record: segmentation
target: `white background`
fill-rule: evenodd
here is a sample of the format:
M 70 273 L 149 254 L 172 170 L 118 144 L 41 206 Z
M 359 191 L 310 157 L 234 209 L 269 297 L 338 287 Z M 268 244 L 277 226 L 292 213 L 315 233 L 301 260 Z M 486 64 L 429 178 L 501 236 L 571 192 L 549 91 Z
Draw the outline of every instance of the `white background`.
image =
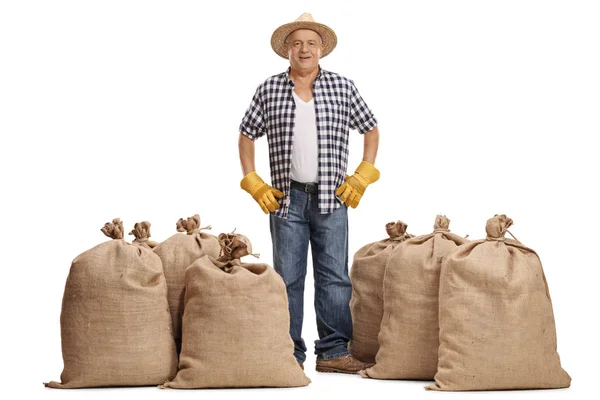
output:
M 188 396 L 207 398 L 361 398 L 377 396 L 404 397 L 581 397 L 597 391 L 598 343 L 598 228 L 597 224 L 600 116 L 600 15 L 598 1 L 307 1 L 299 2 L 265 1 L 2 1 L 0 8 L 0 113 L 2 197 L 2 350 L 3 396 L 20 398 L 30 391 L 35 397 L 154 398 Z M 118 216 L 130 230 L 137 221 L 150 220 L 154 240 L 162 241 L 174 233 L 177 219 L 197 214 L 218 233 L 234 230 L 249 236 L 262 261 L 272 264 L 268 218 L 239 186 L 242 175 L 237 152 L 238 126 L 259 82 L 286 69 L 288 64 L 270 49 L 270 35 L 279 25 L 292 21 L 306 11 L 335 30 L 340 41 L 335 51 L 321 62 L 322 67 L 352 78 L 379 121 L 381 140 L 376 164 L 382 179 L 370 187 L 357 210 L 350 210 L 350 252 L 385 237 L 384 223 L 400 219 L 408 223 L 411 234 L 430 233 L 437 213 L 449 216 L 453 232 L 481 239 L 487 218 L 504 212 L 515 221 L 511 232 L 541 255 L 553 299 L 561 361 L 574 380 L 569 390 L 446 394 L 423 391 L 424 382 L 373 381 L 354 376 L 315 373 L 312 343 L 316 338 L 310 271 L 307 283 L 304 333 L 309 349 L 306 371 L 313 382 L 308 388 L 280 390 L 163 391 L 153 388 L 64 391 L 43 388 L 42 381 L 58 380 L 62 369 L 59 317 L 64 284 L 73 257 L 106 239 L 98 228 Z M 257 173 L 270 180 L 265 138 L 256 141 Z M 351 131 L 350 174 L 362 159 L 362 136 Z

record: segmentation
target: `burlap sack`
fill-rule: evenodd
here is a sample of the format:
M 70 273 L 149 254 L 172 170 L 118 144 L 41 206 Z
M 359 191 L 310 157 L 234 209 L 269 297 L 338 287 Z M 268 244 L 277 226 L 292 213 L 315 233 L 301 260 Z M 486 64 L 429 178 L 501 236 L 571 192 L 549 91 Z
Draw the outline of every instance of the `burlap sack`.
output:
M 219 239 L 226 245 L 223 257 L 219 261 L 207 255 L 195 261 L 186 271 L 186 287 L 183 323 L 183 339 L 178 373 L 174 380 L 163 384 L 160 388 L 222 388 L 245 387 L 290 387 L 305 386 L 310 383 L 293 355 L 293 343 L 289 334 L 289 316 L 285 284 L 279 275 L 267 264 L 251 264 L 241 263 L 239 258 L 251 251 L 249 241 L 241 235 L 220 235 Z
M 352 339 L 349 343 L 349 349 L 353 356 L 359 360 L 368 363 L 373 363 L 379 348 L 378 337 L 383 311 L 383 281 L 386 261 L 394 248 L 413 235 L 406 233 L 407 225 L 401 221 L 386 223 L 386 228 L 389 238 L 365 245 L 355 253 L 352 266 L 350 270 L 350 277 L 352 284 L 352 294 L 350 305 L 353 328 Z
M 440 340 L 438 372 L 435 376 L 435 384 L 427 389 L 452 391 L 475 390 L 563 388 L 570 386 L 571 377 L 561 368 L 557 347 L 554 316 L 548 288 L 539 256 L 516 240 L 505 239 L 504 234 L 513 222 L 504 215 L 498 215 L 486 222 L 487 239 L 466 243 L 449 254 L 443 259 L 440 284 Z
M 185 284 L 185 269 L 197 259 L 207 255 L 217 258 L 221 249 L 217 237 L 200 231 L 206 229 L 211 229 L 210 225 L 201 229 L 200 224 L 200 218 L 198 214 L 184 220 L 180 218 L 176 225 L 178 231 L 186 234 L 178 233 L 168 238 L 153 249 L 160 258 L 162 262 L 168 290 L 168 299 L 173 325 L 173 333 L 179 354 L 181 346 L 181 323 L 183 312 Z
M 61 320 L 62 347 L 64 367 L 61 377 L 62 383 L 50 382 L 45 385 L 54 388 L 70 388 L 156 385 L 174 377 L 177 371 L 177 356 L 171 329 L 171 321 L 168 309 L 166 284 L 160 259 L 147 245 L 150 223 L 146 222 L 136 224 L 133 233 L 136 237 L 132 245 L 123 240 L 123 228 L 120 220 L 116 219 L 111 223 L 107 223 L 102 231 L 113 240 L 101 244 L 81 254 L 73 261 L 66 284 L 62 305 Z
M 376 357 L 376 365 L 361 372 L 361 376 L 381 379 L 399 379 L 432 380 L 437 370 L 439 341 L 438 310 L 438 302 L 439 280 L 442 257 L 468 241 L 464 238 L 449 232 L 449 218 L 438 215 L 435 221 L 433 233 L 410 239 L 393 251 L 387 262 L 384 283 L 384 315 L 379 336 L 380 349 Z

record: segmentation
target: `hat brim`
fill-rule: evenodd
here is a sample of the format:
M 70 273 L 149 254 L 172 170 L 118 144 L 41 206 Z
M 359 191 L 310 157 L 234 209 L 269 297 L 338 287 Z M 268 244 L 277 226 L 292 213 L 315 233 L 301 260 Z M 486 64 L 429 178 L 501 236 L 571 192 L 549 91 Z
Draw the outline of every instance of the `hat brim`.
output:
M 316 32 L 321 36 L 323 43 L 323 48 L 321 58 L 327 56 L 337 46 L 337 37 L 334 31 L 326 25 L 314 22 L 306 21 L 297 21 L 280 26 L 277 30 L 275 30 L 271 38 L 271 46 L 276 53 L 283 58 L 288 59 L 287 53 L 287 49 L 285 41 L 288 36 L 294 31 L 300 29 L 308 29 Z

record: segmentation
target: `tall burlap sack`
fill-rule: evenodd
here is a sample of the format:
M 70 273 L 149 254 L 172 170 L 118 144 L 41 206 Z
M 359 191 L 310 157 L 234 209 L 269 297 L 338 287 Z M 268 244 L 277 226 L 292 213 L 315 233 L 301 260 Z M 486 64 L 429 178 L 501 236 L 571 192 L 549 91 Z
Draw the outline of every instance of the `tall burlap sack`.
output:
M 389 238 L 365 245 L 355 253 L 352 266 L 350 270 L 350 277 L 352 284 L 352 294 L 350 305 L 353 328 L 353 334 L 349 346 L 349 350 L 355 358 L 366 363 L 373 363 L 379 348 L 378 337 L 383 311 L 383 280 L 385 269 L 385 264 L 392 251 L 401 243 L 412 236 L 406 232 L 407 225 L 401 221 L 386 223 L 386 230 Z
M 172 377 L 177 373 L 177 356 L 171 329 L 171 323 L 167 300 L 167 290 L 160 259 L 147 245 L 150 222 L 136 223 L 133 233 L 137 237 L 131 244 L 123 240 L 123 226 L 118 218 L 107 224 L 101 230 L 113 240 L 102 243 L 76 257 L 72 264 L 65 288 L 60 319 L 64 368 L 60 382 L 49 382 L 44 385 L 54 388 L 71 388 L 157 385 Z
M 181 347 L 181 324 L 184 306 L 185 277 L 185 269 L 198 259 L 206 255 L 217 258 L 221 249 L 217 237 L 200 231 L 206 229 L 211 229 L 211 226 L 200 228 L 200 216 L 196 214 L 186 220 L 180 218 L 176 225 L 178 232 L 185 232 L 185 234 L 177 233 L 165 240 L 153 249 L 160 258 L 162 262 L 168 290 L 168 300 L 173 326 L 173 333 L 179 354 Z
M 186 287 L 183 323 L 183 339 L 178 373 L 174 380 L 163 384 L 160 388 L 222 388 L 245 387 L 290 387 L 305 386 L 310 383 L 293 355 L 293 343 L 289 333 L 289 316 L 285 284 L 279 275 L 269 265 L 240 263 L 239 258 L 251 251 L 249 241 L 243 235 L 220 235 L 220 239 L 228 246 L 220 260 L 205 256 L 194 262 L 186 271 Z
M 539 257 L 534 251 L 515 240 L 505 239 L 504 235 L 513 221 L 502 214 L 488 220 L 486 226 L 487 238 L 462 245 L 443 259 L 440 286 L 440 341 L 438 370 L 434 383 L 427 389 L 451 391 L 519 389 L 564 388 L 570 386 L 571 377 L 561 368 L 557 347 L 554 316 L 548 287 Z
M 433 233 L 410 239 L 392 252 L 387 262 L 384 283 L 384 315 L 379 336 L 380 349 L 377 354 L 375 366 L 361 372 L 361 376 L 379 379 L 399 379 L 432 380 L 437 370 L 439 341 L 438 310 L 439 281 L 442 257 L 468 240 L 449 231 L 449 219 L 444 216 L 438 215 L 435 220 Z

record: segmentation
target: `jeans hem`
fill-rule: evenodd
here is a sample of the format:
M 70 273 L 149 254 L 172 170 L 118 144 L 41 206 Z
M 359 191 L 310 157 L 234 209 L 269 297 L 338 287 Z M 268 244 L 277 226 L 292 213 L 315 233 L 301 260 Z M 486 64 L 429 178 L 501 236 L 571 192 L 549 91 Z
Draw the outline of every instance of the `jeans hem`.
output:
M 306 361 L 306 357 L 304 354 L 304 357 L 298 357 L 295 353 L 294 356 L 298 363 L 302 364 Z
M 322 360 L 324 361 L 347 356 L 351 354 L 347 348 L 341 349 L 335 348 L 325 353 L 317 355 L 317 360 Z

